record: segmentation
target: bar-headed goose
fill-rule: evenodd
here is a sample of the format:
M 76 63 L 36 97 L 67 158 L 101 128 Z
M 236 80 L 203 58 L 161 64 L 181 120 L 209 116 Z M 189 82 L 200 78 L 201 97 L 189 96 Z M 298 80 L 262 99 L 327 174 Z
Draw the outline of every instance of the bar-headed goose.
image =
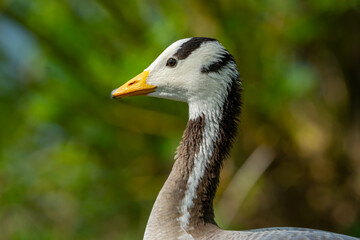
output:
M 189 120 L 176 154 L 175 161 L 171 172 L 156 200 L 150 215 L 145 232 L 144 239 L 158 240 L 163 239 L 241 239 L 245 240 L 258 239 L 350 239 L 358 239 L 353 237 L 322 231 L 297 228 L 272 228 L 243 231 L 226 231 L 218 227 L 214 219 L 213 201 L 219 180 L 219 174 L 222 162 L 230 150 L 237 128 L 237 118 L 241 110 L 241 84 L 234 59 L 224 47 L 216 39 L 197 37 L 177 41 L 168 47 L 151 65 L 140 74 L 112 92 L 112 98 L 131 96 L 145 95 L 187 102 L 189 106 Z

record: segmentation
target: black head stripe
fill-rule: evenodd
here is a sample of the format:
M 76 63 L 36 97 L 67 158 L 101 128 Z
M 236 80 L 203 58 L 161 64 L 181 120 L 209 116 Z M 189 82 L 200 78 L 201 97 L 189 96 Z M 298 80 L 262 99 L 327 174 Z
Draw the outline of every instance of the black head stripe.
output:
M 231 63 L 235 64 L 235 61 L 233 57 L 230 53 L 226 51 L 218 60 L 214 62 L 207 66 L 204 66 L 201 70 L 202 73 L 217 72 L 218 72 L 225 66 L 229 63 Z
M 215 41 L 217 40 L 212 38 L 198 37 L 194 37 L 189 40 L 181 45 L 180 47 L 174 55 L 176 57 L 180 60 L 182 60 L 186 58 L 195 50 L 200 47 L 202 43 L 210 41 Z

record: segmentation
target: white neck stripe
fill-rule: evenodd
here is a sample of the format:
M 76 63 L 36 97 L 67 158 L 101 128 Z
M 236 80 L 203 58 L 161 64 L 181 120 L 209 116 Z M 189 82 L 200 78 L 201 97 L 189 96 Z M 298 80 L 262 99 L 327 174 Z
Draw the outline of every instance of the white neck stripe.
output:
M 216 107 L 212 106 L 210 111 L 201 113 L 205 115 L 205 124 L 203 134 L 202 143 L 200 144 L 199 151 L 194 157 L 194 163 L 192 171 L 189 176 L 187 183 L 187 186 L 184 197 L 181 203 L 179 210 L 181 215 L 178 220 L 182 229 L 187 229 L 189 224 L 190 216 L 190 212 L 189 210 L 193 207 L 194 203 L 193 201 L 196 196 L 197 189 L 201 179 L 203 178 L 207 164 L 212 156 L 214 151 L 214 145 L 219 135 L 219 124 L 222 118 L 222 114 L 220 106 Z

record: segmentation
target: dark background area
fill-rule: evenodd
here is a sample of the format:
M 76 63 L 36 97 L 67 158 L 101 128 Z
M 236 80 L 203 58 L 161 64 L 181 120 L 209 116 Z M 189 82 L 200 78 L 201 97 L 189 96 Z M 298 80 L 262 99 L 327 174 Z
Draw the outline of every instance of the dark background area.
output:
M 238 230 L 279 226 L 307 227 L 333 231 L 360 237 L 360 0 L 301 0 L 268 0 L 180 1 L 40 0 L 0 0 L 0 239 L 112 239 L 141 239 L 153 203 L 173 164 L 173 157 L 188 117 L 186 104 L 147 97 L 137 97 L 118 100 L 110 100 L 110 92 L 145 69 L 168 45 L 179 39 L 194 36 L 204 36 L 216 38 L 235 56 L 244 85 L 244 104 L 239 133 L 230 158 L 225 163 L 215 204 L 218 224 L 224 228 Z

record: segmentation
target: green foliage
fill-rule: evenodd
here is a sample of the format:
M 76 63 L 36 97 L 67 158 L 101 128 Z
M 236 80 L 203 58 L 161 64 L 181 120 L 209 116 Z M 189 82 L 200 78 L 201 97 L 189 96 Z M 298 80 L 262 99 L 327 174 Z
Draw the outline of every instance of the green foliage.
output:
M 276 158 L 247 196 L 230 227 L 240 229 L 279 226 L 301 226 L 342 232 L 360 237 L 360 109 L 359 84 L 360 0 L 276 1 L 230 0 L 218 1 L 182 1 L 38 0 L 0 0 L 0 239 L 141 239 L 153 203 L 171 168 L 173 156 L 187 120 L 187 108 L 186 104 L 146 97 L 130 98 L 117 101 L 109 99 L 111 91 L 146 68 L 164 48 L 177 39 L 193 36 L 207 36 L 219 39 L 235 57 L 244 83 L 244 109 L 241 128 L 231 159 L 226 162 L 220 190 L 220 195 L 240 166 L 258 146 L 267 145 L 274 149 Z

